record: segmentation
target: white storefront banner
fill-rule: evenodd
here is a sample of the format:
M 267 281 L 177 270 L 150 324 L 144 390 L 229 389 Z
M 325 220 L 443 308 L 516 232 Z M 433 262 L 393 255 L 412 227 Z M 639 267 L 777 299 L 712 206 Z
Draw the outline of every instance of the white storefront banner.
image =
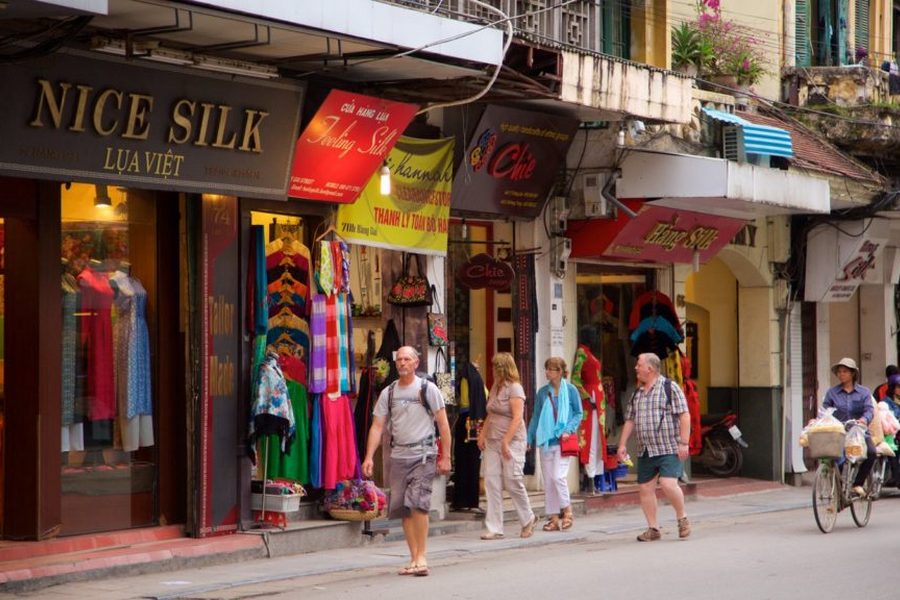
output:
M 882 284 L 884 279 L 882 255 L 889 239 L 888 223 L 884 220 L 865 219 L 857 221 L 836 221 L 815 227 L 807 234 L 805 291 L 804 300 L 811 302 L 841 302 L 850 300 L 861 284 Z

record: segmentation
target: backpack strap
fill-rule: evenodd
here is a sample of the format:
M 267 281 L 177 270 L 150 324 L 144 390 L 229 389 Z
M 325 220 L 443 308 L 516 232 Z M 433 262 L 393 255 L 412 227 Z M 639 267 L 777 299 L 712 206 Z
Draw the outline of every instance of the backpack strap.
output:
M 667 413 L 671 413 L 672 399 L 672 384 L 671 379 L 664 377 L 663 386 L 666 398 L 666 403 L 660 417 L 660 421 L 657 429 L 657 433 L 660 432 Z

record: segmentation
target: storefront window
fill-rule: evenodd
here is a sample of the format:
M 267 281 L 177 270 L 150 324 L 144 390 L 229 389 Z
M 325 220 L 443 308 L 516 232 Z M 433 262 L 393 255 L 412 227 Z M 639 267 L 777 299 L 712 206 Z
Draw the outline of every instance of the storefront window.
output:
M 62 186 L 61 226 L 62 346 L 61 380 L 62 504 L 62 534 L 71 534 L 155 524 L 157 465 L 155 446 L 153 340 L 148 323 L 155 322 L 156 243 L 156 215 L 152 198 L 140 192 L 112 186 L 73 183 Z

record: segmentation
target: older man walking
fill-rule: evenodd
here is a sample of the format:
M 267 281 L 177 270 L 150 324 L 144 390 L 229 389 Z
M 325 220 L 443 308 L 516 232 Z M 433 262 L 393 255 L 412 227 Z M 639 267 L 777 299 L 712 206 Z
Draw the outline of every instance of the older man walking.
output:
M 390 465 L 390 494 L 389 517 L 402 519 L 402 526 L 410 554 L 410 564 L 399 571 L 400 575 L 425 576 L 429 573 L 426 556 L 426 547 L 433 480 L 436 474 L 447 474 L 450 470 L 451 434 L 443 400 L 438 388 L 426 379 L 416 375 L 419 359 L 417 351 L 413 347 L 405 346 L 397 350 L 395 358 L 399 379 L 382 391 L 373 411 L 374 418 L 369 432 L 365 458 L 362 464 L 363 475 L 371 478 L 373 471 L 373 457 L 381 442 L 385 424 L 389 425 L 391 450 Z M 437 422 L 441 452 L 439 461 L 434 426 Z
M 660 359 L 654 353 L 644 353 L 639 355 L 635 369 L 638 382 L 638 387 L 628 408 L 618 447 L 619 460 L 625 460 L 626 444 L 632 432 L 636 430 L 639 448 L 637 467 L 640 503 L 649 528 L 637 536 L 637 540 L 643 542 L 661 539 L 657 516 L 656 488 L 658 483 L 676 513 L 679 538 L 687 538 L 691 532 L 690 521 L 686 518 L 684 496 L 677 482 L 683 473 L 683 461 L 689 457 L 690 417 L 687 402 L 680 386 L 660 375 Z

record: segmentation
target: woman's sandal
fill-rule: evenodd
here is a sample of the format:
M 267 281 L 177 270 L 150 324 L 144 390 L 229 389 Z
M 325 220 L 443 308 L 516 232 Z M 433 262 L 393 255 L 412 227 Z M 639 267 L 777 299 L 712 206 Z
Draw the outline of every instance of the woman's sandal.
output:
M 552 515 L 548 520 L 543 526 L 542 529 L 545 531 L 559 531 L 560 529 L 559 519 L 557 515 Z
M 520 538 L 530 538 L 533 534 L 537 521 L 537 516 L 534 514 L 528 524 L 522 527 L 520 534 Z
M 414 566 L 411 575 L 420 577 L 429 575 L 429 569 L 427 565 L 419 565 L 415 567 Z

